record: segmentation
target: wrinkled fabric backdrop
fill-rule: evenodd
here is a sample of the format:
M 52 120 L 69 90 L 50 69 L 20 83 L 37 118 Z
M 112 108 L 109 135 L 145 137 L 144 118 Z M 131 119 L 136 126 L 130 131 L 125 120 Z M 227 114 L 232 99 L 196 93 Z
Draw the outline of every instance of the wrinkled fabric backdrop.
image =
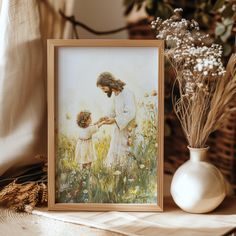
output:
M 62 19 L 58 12 L 60 9 L 68 15 L 72 15 L 74 8 L 74 0 L 0 0 L 0 176 L 9 174 L 17 171 L 23 166 L 36 162 L 35 156 L 39 154 L 46 155 L 47 149 L 46 100 L 46 40 L 52 38 L 72 38 L 72 28 L 70 24 Z

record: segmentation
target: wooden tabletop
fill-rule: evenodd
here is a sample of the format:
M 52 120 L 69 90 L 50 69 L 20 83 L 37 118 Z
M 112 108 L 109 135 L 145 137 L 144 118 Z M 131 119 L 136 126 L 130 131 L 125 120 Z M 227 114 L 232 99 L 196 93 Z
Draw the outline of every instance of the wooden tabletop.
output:
M 120 236 L 121 234 L 111 232 L 81 225 L 54 220 L 47 217 L 44 217 L 31 214 L 21 213 L 16 213 L 12 211 L 6 209 L 0 208 L 0 235 L 3 236 L 63 236 L 84 236 L 82 235 L 91 236 Z
M 158 235 L 195 236 L 207 236 L 228 235 L 227 233 L 235 229 L 236 225 L 236 197 L 232 197 L 226 199 L 220 207 L 213 212 L 206 214 L 191 214 L 184 212 L 175 206 L 175 205 L 169 198 L 164 200 L 165 206 L 165 211 L 161 213 L 145 212 L 147 213 L 137 212 L 52 212 L 48 212 L 47 209 L 36 209 L 33 215 L 16 213 L 1 208 L 0 215 L 0 225 L 1 235 L 11 236 L 15 235 L 19 236 L 23 235 L 48 236 L 55 235 L 59 236 L 63 235 L 84 235 L 88 236 L 93 235 L 103 236 L 126 235 L 137 235 L 154 236 Z

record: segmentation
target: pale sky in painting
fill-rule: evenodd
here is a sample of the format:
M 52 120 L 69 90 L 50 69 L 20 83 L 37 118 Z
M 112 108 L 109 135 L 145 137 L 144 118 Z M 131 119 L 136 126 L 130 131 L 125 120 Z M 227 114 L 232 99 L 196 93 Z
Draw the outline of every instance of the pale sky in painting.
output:
M 96 81 L 99 74 L 105 71 L 111 72 L 115 77 L 120 79 L 126 83 L 128 88 L 134 93 L 137 101 L 143 101 L 145 93 L 150 93 L 153 89 L 157 89 L 158 79 L 158 63 L 157 48 L 140 48 L 130 47 L 126 48 L 122 47 L 113 47 L 105 48 L 101 47 L 91 48 L 79 48 L 65 47 L 59 49 L 58 74 L 58 92 L 59 96 L 58 101 L 58 108 L 59 116 L 58 120 L 59 126 L 59 132 L 69 135 L 76 135 L 77 126 L 76 123 L 76 116 L 79 111 L 85 109 L 91 111 L 93 121 L 95 121 L 106 114 L 111 101 L 100 89 L 96 87 Z

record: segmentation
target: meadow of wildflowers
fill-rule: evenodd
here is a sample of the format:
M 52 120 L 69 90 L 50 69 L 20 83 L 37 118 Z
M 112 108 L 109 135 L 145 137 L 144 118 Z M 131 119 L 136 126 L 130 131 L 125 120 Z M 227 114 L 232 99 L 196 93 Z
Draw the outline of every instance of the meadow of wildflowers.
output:
M 130 135 L 127 141 L 130 148 L 129 154 L 124 158 L 122 158 L 122 163 L 112 165 L 111 167 L 107 167 L 104 161 L 106 158 L 109 148 L 110 138 L 109 134 L 104 135 L 98 139 L 94 140 L 97 159 L 90 168 L 81 169 L 74 158 L 74 153 L 76 142 L 76 137 L 69 137 L 63 134 L 58 135 L 56 171 L 56 201 L 64 203 L 126 203 L 153 204 L 157 203 L 157 152 L 158 148 L 157 137 L 157 94 L 155 90 L 151 92 L 144 94 L 143 100 L 137 102 L 137 108 L 138 114 L 142 114 L 142 119 L 138 119 L 136 122 L 132 122 L 129 126 Z

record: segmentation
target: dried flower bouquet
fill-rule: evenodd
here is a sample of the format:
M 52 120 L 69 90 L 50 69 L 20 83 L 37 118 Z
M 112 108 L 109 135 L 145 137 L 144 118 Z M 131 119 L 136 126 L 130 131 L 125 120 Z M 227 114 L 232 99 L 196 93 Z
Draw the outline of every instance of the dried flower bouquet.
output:
M 156 31 L 157 39 L 165 40 L 166 44 L 165 56 L 173 67 L 176 73 L 176 80 L 173 87 L 173 91 L 176 86 L 178 89 L 178 95 L 173 94 L 172 98 L 174 110 L 181 124 L 188 143 L 190 147 L 197 148 L 205 147 L 209 135 L 223 124 L 224 120 L 231 111 L 235 109 L 229 105 L 235 97 L 236 93 L 236 54 L 232 55 L 225 70 L 221 60 L 222 48 L 220 45 L 212 43 L 209 35 L 201 33 L 198 24 L 194 19 L 190 21 L 182 18 L 182 14 L 183 10 L 179 8 L 174 10 L 174 15 L 164 21 L 158 17 L 152 22 L 152 26 Z

